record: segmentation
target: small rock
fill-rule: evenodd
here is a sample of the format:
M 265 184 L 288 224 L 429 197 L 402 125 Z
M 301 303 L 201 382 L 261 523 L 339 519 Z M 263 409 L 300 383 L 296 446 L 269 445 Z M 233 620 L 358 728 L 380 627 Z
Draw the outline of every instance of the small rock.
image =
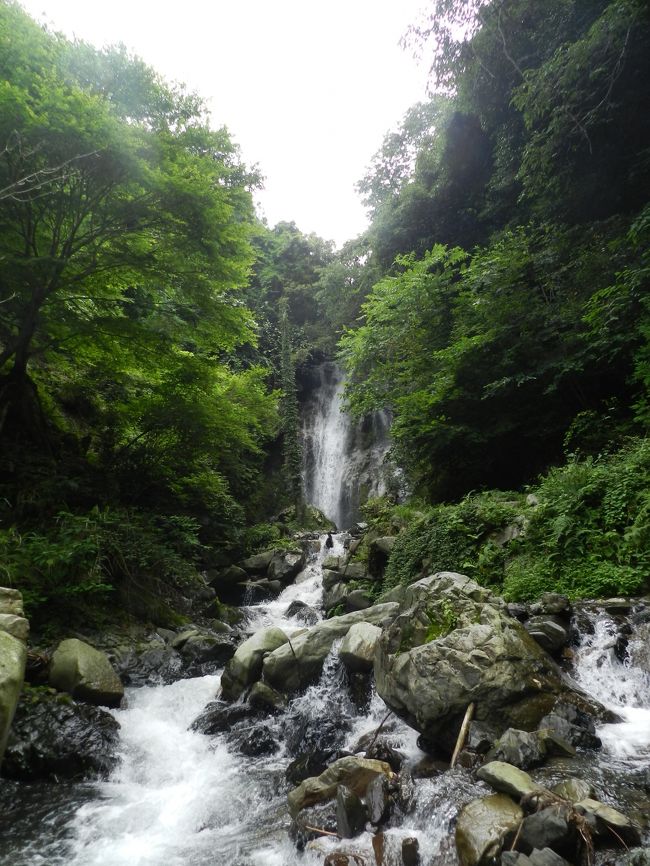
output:
M 289 606 L 285 612 L 285 617 L 294 618 L 308 626 L 316 624 L 320 619 L 316 610 L 308 605 L 304 602 L 299 600 L 294 600 Z
M 324 558 L 321 568 L 334 571 L 339 571 L 341 564 L 341 559 L 339 556 L 329 555 Z
M 255 554 L 243 560 L 239 564 L 239 568 L 249 573 L 262 573 L 266 572 L 275 552 L 273 549 L 272 549 Z
M 285 709 L 287 705 L 287 701 L 286 697 L 276 690 L 264 683 L 258 681 L 252 687 L 248 697 L 248 702 L 251 707 L 262 712 L 280 712 Z
M 530 863 L 534 866 L 571 866 L 571 864 L 550 848 L 545 848 L 540 850 L 538 849 L 534 850 L 530 855 Z
M 362 580 L 367 579 L 368 573 L 364 564 L 360 562 L 348 562 L 341 570 L 341 579 L 346 581 L 353 580 Z
M 527 769 L 543 763 L 546 753 L 543 743 L 536 732 L 531 733 L 510 728 L 497 741 L 488 755 L 489 759 L 505 762 L 521 769 Z
M 348 756 L 335 761 L 326 771 L 316 778 L 307 779 L 288 794 L 289 809 L 292 816 L 296 815 L 304 807 L 333 797 L 339 784 L 344 784 L 360 797 L 364 796 L 370 782 L 376 775 L 384 775 L 390 778 L 392 774 L 389 765 L 382 762 Z
M 350 859 L 348 855 L 342 852 L 332 852 L 326 856 L 323 862 L 323 866 L 350 866 Z
M 584 799 L 591 798 L 593 791 L 593 787 L 583 780 L 574 778 L 565 780 L 552 788 L 552 792 L 572 803 L 576 803 Z
M 604 834 L 607 828 L 612 828 L 620 836 L 630 843 L 639 844 L 639 831 L 626 816 L 612 807 L 590 798 L 585 798 L 575 804 L 576 810 L 586 815 L 593 815 L 596 819 L 600 832 Z
M 477 777 L 484 781 L 497 791 L 519 799 L 523 796 L 543 791 L 543 787 L 534 782 L 527 773 L 509 764 L 499 761 L 493 761 L 482 766 L 477 772 Z
M 488 752 L 497 739 L 497 735 L 496 730 L 484 722 L 472 721 L 469 727 L 466 743 L 466 747 L 480 755 Z
M 417 839 L 413 837 L 409 837 L 402 840 L 402 862 L 403 866 L 420 866 L 421 860 L 419 850 L 419 843 Z

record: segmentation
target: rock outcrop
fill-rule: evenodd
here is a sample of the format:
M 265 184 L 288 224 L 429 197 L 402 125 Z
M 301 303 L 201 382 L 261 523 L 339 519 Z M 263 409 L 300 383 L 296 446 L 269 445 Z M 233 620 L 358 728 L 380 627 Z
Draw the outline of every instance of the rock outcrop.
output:
M 237 700 L 247 688 L 260 678 L 264 659 L 267 655 L 288 642 L 288 636 L 278 628 L 273 627 L 260 630 L 239 646 L 232 658 L 225 667 L 221 681 L 223 697 L 227 700 Z
M 489 722 L 501 732 L 510 727 L 526 731 L 534 730 L 542 718 L 551 711 L 560 695 L 570 697 L 571 687 L 564 681 L 557 665 L 519 623 L 508 615 L 503 601 L 465 576 L 446 571 L 423 579 L 407 588 L 399 614 L 380 638 L 375 659 L 377 690 L 390 708 L 423 734 L 426 746 L 449 751 L 468 705 L 474 702 L 476 720 Z

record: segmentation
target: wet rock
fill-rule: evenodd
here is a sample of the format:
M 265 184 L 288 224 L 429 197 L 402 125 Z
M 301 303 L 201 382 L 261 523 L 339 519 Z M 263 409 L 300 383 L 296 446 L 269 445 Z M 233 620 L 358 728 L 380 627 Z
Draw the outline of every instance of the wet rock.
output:
M 323 862 L 323 866 L 351 866 L 357 858 L 351 859 L 350 855 L 348 855 L 342 852 L 334 852 L 327 854 Z
M 208 704 L 197 718 L 190 724 L 190 729 L 208 735 L 214 735 L 229 731 L 234 725 L 243 720 L 257 719 L 258 714 L 256 710 L 247 704 L 230 704 L 223 701 L 213 701 Z
M 498 854 L 506 838 L 515 834 L 523 817 L 523 810 L 508 797 L 501 794 L 495 794 L 481 799 L 476 799 L 464 806 L 458 817 L 455 833 L 456 845 L 461 866 L 478 866 Z
M 569 806 L 562 804 L 546 808 L 529 816 L 524 819 L 518 841 L 518 847 L 526 853 L 530 853 L 535 849 L 552 848 L 556 851 L 571 854 L 575 849 L 575 831 L 574 826 L 568 819 Z
M 347 614 L 329 619 L 317 624 L 291 641 L 291 646 L 281 646 L 266 657 L 263 663 L 263 677 L 266 682 L 282 691 L 289 693 L 299 690 L 319 676 L 324 662 L 335 640 L 345 636 L 352 625 L 358 622 L 369 622 L 375 625 L 381 625 L 389 620 L 397 611 L 398 606 L 394 604 L 383 604 L 374 606 L 366 610 Z
M 342 642 L 339 652 L 339 656 L 346 667 L 349 671 L 358 672 L 368 671 L 372 669 L 376 645 L 381 634 L 381 629 L 374 625 L 363 622 L 352 625 Z
M 327 769 L 328 763 L 331 759 L 331 751 L 314 750 L 299 755 L 289 764 L 285 772 L 285 779 L 296 787 L 306 779 L 322 774 Z
M 186 665 L 190 668 L 198 669 L 197 674 L 202 672 L 202 666 L 210 662 L 219 667 L 231 659 L 235 652 L 235 645 L 233 639 L 227 635 L 213 635 L 205 633 L 199 633 L 188 638 L 180 650 L 180 654 Z
M 408 837 L 403 839 L 401 849 L 403 866 L 420 866 L 421 861 L 419 849 L 419 843 L 417 839 L 413 837 Z
M 372 779 L 368 786 L 366 793 L 366 803 L 368 810 L 368 818 L 371 823 L 378 825 L 382 823 L 388 817 L 390 802 L 390 783 L 388 778 L 383 775 L 379 775 Z
M 344 719 L 334 713 L 326 717 L 317 716 L 307 713 L 295 713 L 291 710 L 286 717 L 284 722 L 286 746 L 290 754 L 296 755 L 313 751 L 333 756 L 340 750 L 344 739 L 351 726 L 349 719 Z
M 153 645 L 141 651 L 132 647 L 125 648 L 114 655 L 114 665 L 120 678 L 125 684 L 142 686 L 154 684 L 168 684 L 182 677 L 184 673 L 184 662 L 180 654 L 170 646 L 162 644 Z
M 376 775 L 384 775 L 390 778 L 392 774 L 390 767 L 382 762 L 348 756 L 335 761 L 326 771 L 317 777 L 306 779 L 296 788 L 289 792 L 288 799 L 290 813 L 293 817 L 302 809 L 315 803 L 331 799 L 335 795 L 338 785 L 343 784 L 360 797 L 364 796 L 370 782 Z
M 339 785 L 337 790 L 336 797 L 337 831 L 340 838 L 352 838 L 363 831 L 367 818 L 367 811 L 359 796 L 344 785 Z
M 486 754 L 497 739 L 497 732 L 493 727 L 485 723 L 472 721 L 469 727 L 466 743 L 466 747 L 479 754 Z
M 347 676 L 349 696 L 359 715 L 367 715 L 372 697 L 372 688 L 374 682 L 371 671 L 365 672 L 352 672 L 348 670 Z
M 570 705 L 559 703 L 550 714 L 543 717 L 539 723 L 540 730 L 550 730 L 574 747 L 593 748 L 601 748 L 601 741 L 596 735 L 593 719 Z
M 650 848 L 634 848 L 625 853 L 622 857 L 616 859 L 614 866 L 650 866 Z
M 399 773 L 404 763 L 405 757 L 403 754 L 383 739 L 376 739 L 365 751 L 365 757 L 382 761 L 389 764 L 394 773 Z
M 382 633 L 375 660 L 375 672 L 378 692 L 388 705 L 409 724 L 426 735 L 425 739 L 453 748 L 450 732 L 457 731 L 469 703 L 476 703 L 477 721 L 489 721 L 503 730 L 509 727 L 534 731 L 540 719 L 550 711 L 559 695 L 572 691 L 563 681 L 558 667 L 530 636 L 520 624 L 505 614 L 502 601 L 491 596 L 488 591 L 463 575 L 443 572 L 424 579 L 408 587 L 398 617 Z
M 541 729 L 536 732 L 536 736 L 538 737 L 543 750 L 547 756 L 568 757 L 575 757 L 576 753 L 575 749 L 569 742 L 552 730 L 545 729 Z
M 396 793 L 395 794 L 396 804 L 403 814 L 409 814 L 413 809 L 415 805 L 415 785 L 411 773 L 404 768 L 397 777 Z
M 564 622 L 558 616 L 544 615 L 539 615 L 531 618 L 524 624 L 524 626 L 533 639 L 545 650 L 552 654 L 556 653 L 564 647 L 569 641 L 569 624 Z
M 92 705 L 78 704 L 67 696 L 39 689 L 30 689 L 22 698 L 16 711 L 2 768 L 2 776 L 21 781 L 80 778 L 108 775 L 117 762 L 116 753 L 119 737 L 119 724 L 110 713 Z
M 531 733 L 510 728 L 498 739 L 493 748 L 488 754 L 489 759 L 504 762 L 524 770 L 542 764 L 546 755 L 546 751 L 537 732 Z
M 289 550 L 279 549 L 274 551 L 268 567 L 267 574 L 270 580 L 276 579 L 285 584 L 290 583 L 302 570 L 305 566 L 306 562 L 306 554 L 301 550 Z
M 319 616 L 316 610 L 308 605 L 304 602 L 299 600 L 293 600 L 285 612 L 285 617 L 294 618 L 300 622 L 308 626 L 316 624 L 319 620 Z
M 221 679 L 222 693 L 226 700 L 236 700 L 242 695 L 246 688 L 260 678 L 265 656 L 288 642 L 288 637 L 283 631 L 274 627 L 260 630 L 239 646 L 233 657 L 226 666 Z
M 530 861 L 533 866 L 571 866 L 571 864 L 550 848 L 546 848 L 542 849 L 535 849 L 530 855 Z
M 449 769 L 447 762 L 437 760 L 429 756 L 425 756 L 416 763 L 412 768 L 412 774 L 414 779 L 420 779 L 433 778 L 447 771 Z
M 638 830 L 630 819 L 612 807 L 590 798 L 585 798 L 575 804 L 575 809 L 585 815 L 592 816 L 596 819 L 598 829 L 600 833 L 611 838 L 610 828 L 629 844 L 638 844 L 640 840 Z
M 308 841 L 321 838 L 323 834 L 318 832 L 318 828 L 331 833 L 337 833 L 336 805 L 332 801 L 324 803 L 320 803 L 302 810 L 292 820 L 289 831 L 289 835 L 299 851 L 303 850 Z
M 119 707 L 124 694 L 124 688 L 106 655 L 83 641 L 73 638 L 62 641 L 53 654 L 49 674 L 49 684 L 60 691 L 68 692 L 76 699 L 100 706 Z
M 219 596 L 223 595 L 229 597 L 232 592 L 236 589 L 238 585 L 248 580 L 249 576 L 246 570 L 235 565 L 232 565 L 224 569 L 216 570 L 209 570 L 206 574 L 206 578 L 209 586 L 215 590 Z
M 572 778 L 563 781 L 551 788 L 552 792 L 572 803 L 576 803 L 592 796 L 593 790 L 592 786 L 580 779 Z
M 533 781 L 527 773 L 509 764 L 499 761 L 493 761 L 480 767 L 476 774 L 478 778 L 485 782 L 498 792 L 508 794 L 517 799 L 527 795 L 541 792 L 545 789 Z
M 271 754 L 279 749 L 279 744 L 271 729 L 265 725 L 256 725 L 250 730 L 243 732 L 233 731 L 231 735 L 230 739 L 241 754 L 248 757 L 256 757 Z
M 285 696 L 276 690 L 261 682 L 257 682 L 252 687 L 248 696 L 248 704 L 257 711 L 268 713 L 276 713 L 286 709 L 287 704 L 287 700 Z

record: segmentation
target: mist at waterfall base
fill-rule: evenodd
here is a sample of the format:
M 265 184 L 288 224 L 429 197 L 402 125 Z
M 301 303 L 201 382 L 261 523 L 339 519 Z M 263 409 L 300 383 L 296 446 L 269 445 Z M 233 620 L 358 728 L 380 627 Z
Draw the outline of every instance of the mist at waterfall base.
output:
M 3 782 L 0 786 L 0 865 L 8 866 L 251 866 L 322 866 L 325 853 L 337 849 L 363 854 L 367 863 L 374 863 L 369 832 L 349 841 L 323 837 L 312 850 L 299 852 L 289 837 L 285 769 L 297 753 L 316 746 L 325 735 L 331 748 L 353 751 L 362 735 L 375 731 L 386 715 L 386 705 L 373 691 L 364 705 L 354 702 L 335 643 L 318 682 L 292 700 L 284 713 L 254 722 L 248 719 L 221 735 L 207 736 L 190 729 L 191 722 L 218 693 L 220 673 L 161 686 L 128 689 L 126 709 L 113 711 L 120 724 L 120 763 L 106 782 L 25 785 Z M 563 778 L 573 774 L 591 781 L 599 798 L 620 807 L 619 797 L 629 797 L 631 784 L 650 757 L 650 683 L 648 675 L 628 662 L 620 663 L 613 649 L 617 625 L 605 611 L 596 609 L 588 613 L 590 628 L 576 654 L 575 677 L 584 688 L 621 714 L 625 720 L 601 727 L 602 752 L 586 752 L 562 768 Z M 401 840 L 407 836 L 419 839 L 422 866 L 457 863 L 451 829 L 461 804 L 490 792 L 466 770 L 458 769 L 431 779 L 416 779 L 413 811 L 397 817 L 396 826 L 386 832 L 384 866 L 401 866 Z M 278 599 L 245 608 L 250 630 L 275 624 L 291 635 L 302 623 L 286 616 L 286 609 L 297 597 L 317 606 L 322 592 L 322 561 L 328 552 L 322 544 L 294 585 L 287 587 Z M 392 715 L 381 732 L 411 766 L 423 756 L 416 745 L 417 733 Z M 276 744 L 262 756 L 242 755 L 239 744 L 248 737 L 271 737 Z M 335 535 L 334 555 L 341 555 L 343 535 Z M 557 767 L 541 768 L 550 784 Z
M 345 378 L 342 371 L 334 362 L 325 362 L 313 370 L 308 397 L 303 407 L 303 467 L 305 500 L 320 510 L 341 529 L 348 529 L 360 516 L 360 505 L 369 498 L 379 496 L 386 492 L 390 477 L 396 472 L 386 462 L 389 445 L 390 418 L 387 412 L 374 412 L 361 421 L 355 421 L 344 409 Z

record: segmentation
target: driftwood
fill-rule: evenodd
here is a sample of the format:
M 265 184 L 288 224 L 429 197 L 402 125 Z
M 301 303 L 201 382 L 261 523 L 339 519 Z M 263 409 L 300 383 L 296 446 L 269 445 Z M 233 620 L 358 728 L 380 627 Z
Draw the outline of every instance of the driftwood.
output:
M 463 746 L 467 736 L 468 729 L 474 713 L 475 705 L 473 702 L 468 705 L 459 733 L 455 748 L 451 759 L 450 768 L 454 767 L 460 752 Z

